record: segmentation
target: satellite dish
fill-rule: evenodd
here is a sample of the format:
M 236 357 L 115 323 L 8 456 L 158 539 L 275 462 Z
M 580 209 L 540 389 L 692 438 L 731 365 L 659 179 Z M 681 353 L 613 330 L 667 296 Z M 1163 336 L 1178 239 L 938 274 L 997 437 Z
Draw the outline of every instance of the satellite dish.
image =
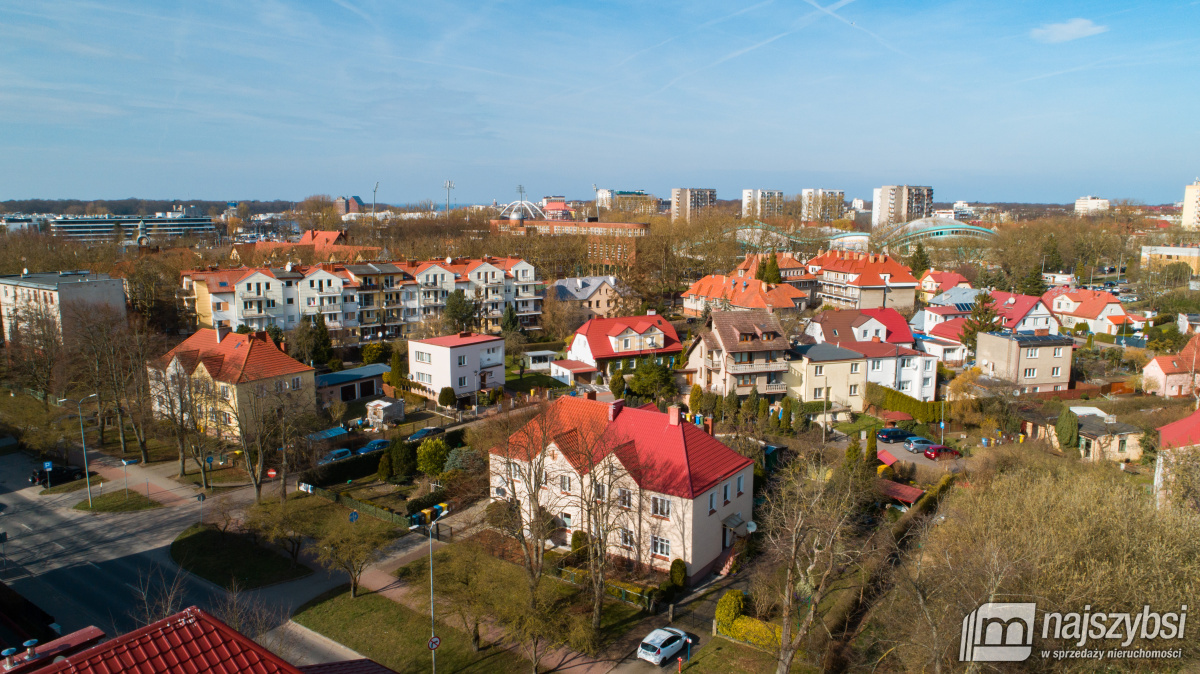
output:
M 749 533 L 754 533 L 758 527 L 755 521 L 750 521 L 746 523 L 746 528 Z
M 1020 390 L 1018 389 L 1014 389 L 1012 393 L 1013 396 L 1016 397 L 1020 395 Z

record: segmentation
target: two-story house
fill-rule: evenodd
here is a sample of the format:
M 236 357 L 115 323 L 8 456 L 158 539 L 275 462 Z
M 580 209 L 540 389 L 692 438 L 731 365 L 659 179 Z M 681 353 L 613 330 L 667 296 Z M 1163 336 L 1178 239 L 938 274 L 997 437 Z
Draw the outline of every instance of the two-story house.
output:
M 922 401 L 933 401 L 936 396 L 937 374 L 937 358 L 930 354 L 893 344 L 889 344 L 877 340 L 853 342 L 840 342 L 838 346 L 864 356 L 867 382 L 893 389 Z
M 502 336 L 463 332 L 454 335 L 409 341 L 409 379 L 420 385 L 413 390 L 437 401 L 442 388 L 451 388 L 458 399 L 467 399 L 478 393 L 504 384 L 505 343 Z
M 1044 328 L 1036 333 L 1007 331 L 995 333 L 979 333 L 977 339 L 976 360 L 984 375 L 1013 383 L 1021 392 L 1030 393 L 1065 390 L 1069 389 L 1074 340 L 1069 337 L 1050 334 Z
M 909 347 L 913 346 L 914 338 L 912 331 L 902 315 L 894 309 L 888 308 L 858 310 L 852 309 L 841 310 L 833 309 L 823 311 L 811 319 L 804 332 L 818 343 L 838 343 L 848 341 L 869 341 L 876 338 L 888 343 Z
M 621 298 L 628 290 L 613 276 L 590 276 L 588 277 L 572 277 L 557 280 L 547 286 L 547 296 L 552 297 L 561 302 L 568 303 L 586 311 L 587 316 L 606 318 L 616 312 Z
M 788 369 L 784 377 L 789 396 L 806 403 L 828 401 L 831 413 L 843 409 L 853 412 L 863 412 L 866 380 L 866 362 L 862 354 L 835 344 L 820 343 L 797 346 L 789 351 Z
M 1065 328 L 1076 328 L 1081 324 L 1085 324 L 1091 333 L 1116 335 L 1123 330 L 1130 332 L 1143 329 L 1146 322 L 1146 318 L 1128 313 L 1118 299 L 1110 293 L 1085 289 L 1073 289 L 1068 286 L 1060 286 L 1048 290 L 1041 298 Z
M 551 513 L 557 532 L 550 540 L 565 546 L 574 531 L 603 532 L 608 553 L 666 572 L 675 558 L 685 561 L 689 578 L 701 579 L 731 556 L 736 538 L 747 535 L 753 508 L 753 461 L 740 455 L 701 428 L 681 418 L 679 407 L 672 406 L 666 414 L 653 409 L 625 408 L 623 399 L 607 403 L 567 395 L 554 401 L 516 433 L 490 449 L 490 491 L 492 500 L 511 503 L 527 523 L 538 513 Z
M 818 254 L 806 263 L 810 272 L 819 278 L 818 295 L 822 302 L 834 307 L 852 309 L 885 308 L 905 308 L 914 306 L 919 283 L 909 268 L 886 254 L 875 254 L 841 250 L 832 250 Z
M 792 252 L 780 252 L 775 254 L 782 282 L 802 292 L 804 296 L 801 304 L 806 308 L 816 305 L 816 295 L 818 288 L 818 277 L 809 271 L 805 261 Z M 762 253 L 747 253 L 744 259 L 728 276 L 740 278 L 756 278 L 759 268 L 767 263 L 770 255 Z
M 42 315 L 55 323 L 60 331 L 72 331 L 75 320 L 93 308 L 103 307 L 119 318 L 125 317 L 126 301 L 124 284 L 121 279 L 110 278 L 108 274 L 80 271 L 70 271 L 0 275 L 0 314 L 4 325 L 2 338 L 10 338 L 19 322 L 36 320 L 36 315 Z
M 968 280 L 960 274 L 953 272 L 926 270 L 919 280 L 920 296 L 922 301 L 928 303 L 932 298 L 953 288 L 972 288 Z
M 809 299 L 807 294 L 787 284 L 772 284 L 749 277 L 740 278 L 721 275 L 708 275 L 693 283 L 682 295 L 684 314 L 688 316 L 702 316 L 705 310 L 744 311 L 748 310 L 791 311 L 807 309 Z
M 788 369 L 786 353 L 790 346 L 777 316 L 763 311 L 717 311 L 712 313 L 707 324 L 686 352 L 687 368 L 693 375 L 693 382 L 700 385 L 702 389 L 724 396 L 733 391 L 739 396 L 748 395 L 753 390 L 770 402 L 780 401 L 788 389 L 783 377 Z
M 592 318 L 577 330 L 566 352 L 566 360 L 587 365 L 606 376 L 618 368 L 628 371 L 636 368 L 639 359 L 652 358 L 657 362 L 673 368 L 683 347 L 673 326 L 660 316 L 652 313 L 640 316 L 601 318 Z

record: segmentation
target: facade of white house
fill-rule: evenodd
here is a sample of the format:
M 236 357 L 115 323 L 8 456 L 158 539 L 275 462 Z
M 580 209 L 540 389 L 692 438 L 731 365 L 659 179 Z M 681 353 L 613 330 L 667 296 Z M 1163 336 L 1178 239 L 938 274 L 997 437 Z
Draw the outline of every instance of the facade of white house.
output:
M 110 278 L 107 274 L 94 274 L 87 271 L 64 271 L 0 276 L 0 315 L 4 323 L 3 338 L 10 338 L 17 318 L 21 313 L 30 316 L 34 314 L 43 315 L 51 319 L 62 329 L 65 320 L 73 319 L 72 312 L 83 311 L 90 306 L 104 306 L 123 319 L 126 312 L 126 299 L 123 280 Z
M 411 340 L 408 345 L 409 365 L 409 379 L 419 385 L 417 391 L 436 400 L 443 388 L 449 387 L 454 391 L 456 398 L 465 398 L 481 391 L 504 385 L 505 347 L 503 337 L 465 332 L 454 335 L 421 340 Z

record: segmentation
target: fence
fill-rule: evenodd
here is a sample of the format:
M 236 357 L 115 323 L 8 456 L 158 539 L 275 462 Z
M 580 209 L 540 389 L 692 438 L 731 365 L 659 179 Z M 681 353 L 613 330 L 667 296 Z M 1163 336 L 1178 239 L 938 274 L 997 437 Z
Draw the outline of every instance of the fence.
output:
M 353 509 L 382 521 L 407 528 L 411 522 L 407 516 L 370 503 L 358 500 L 346 495 L 325 489 L 320 487 L 312 486 L 312 494 Z
M 639 591 L 616 585 L 606 581 L 605 586 L 605 593 L 610 597 L 641 608 L 648 611 L 652 609 L 652 594 L 653 588 L 643 588 Z M 582 585 L 590 580 L 585 571 L 571 567 L 564 567 L 552 566 L 547 569 L 552 576 L 575 585 Z

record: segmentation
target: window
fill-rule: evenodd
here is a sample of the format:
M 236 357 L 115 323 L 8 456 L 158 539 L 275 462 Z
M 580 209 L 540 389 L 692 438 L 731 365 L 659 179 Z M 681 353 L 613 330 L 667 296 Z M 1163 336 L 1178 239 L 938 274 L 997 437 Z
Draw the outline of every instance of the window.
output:
M 597 482 L 594 487 L 594 491 L 596 500 L 604 500 L 607 492 L 605 484 Z
M 737 489 L 737 494 L 741 496 L 744 492 L 744 476 L 739 475 L 736 479 Z
M 1058 358 L 1062 357 L 1063 349 L 1062 347 L 1055 347 L 1053 353 L 1054 358 Z
M 932 370 L 934 361 L 931 359 L 926 359 L 924 363 L 924 370 L 928 371 Z
M 1127 448 L 1127 438 L 1120 438 L 1118 446 L 1118 453 L 1125 453 Z
M 882 367 L 882 360 L 871 360 L 871 371 L 881 371 Z
M 621 547 L 632 548 L 633 546 L 633 533 L 630 529 L 624 528 L 619 529 L 620 543 Z
M 728 505 L 730 502 L 730 484 L 727 482 L 722 485 L 722 498 L 725 505 Z
M 669 558 L 671 554 L 670 547 L 670 542 L 668 539 L 657 536 L 651 536 L 651 548 L 652 554 L 666 558 Z
M 911 388 L 911 381 L 905 380 L 900 382 L 899 389 L 901 391 L 909 391 Z
M 229 399 L 230 395 L 229 387 L 225 385 L 221 385 L 220 390 L 220 397 L 225 400 Z
M 1028 379 L 1036 377 L 1036 368 L 1025 368 L 1023 374 L 1024 378 Z
M 289 305 L 294 305 L 294 298 L 286 298 L 286 304 Z
M 716 508 L 716 496 L 715 492 L 710 492 L 708 501 L 709 503 L 709 509 L 710 513 L 715 512 Z
M 924 377 L 922 380 L 922 387 L 926 388 L 930 386 L 932 382 L 931 378 L 929 377 Z
M 293 377 L 291 383 L 291 387 L 293 390 L 297 390 L 301 388 L 301 377 Z
M 422 363 L 431 363 L 431 357 L 428 352 L 416 351 L 415 353 L 416 361 Z
M 619 506 L 626 509 L 631 508 L 631 493 L 630 489 L 618 488 L 617 502 Z
M 560 487 L 561 491 L 566 492 L 570 492 L 571 488 L 571 477 L 568 475 L 560 475 Z
M 754 375 L 748 374 L 740 374 L 735 376 L 737 386 L 750 386 L 754 385 Z
M 856 374 L 858 373 L 860 368 L 859 367 L 860 364 L 856 362 L 850 364 L 850 370 L 851 374 Z
M 815 366 L 814 367 L 814 375 L 817 376 L 822 376 L 823 374 L 823 365 L 817 365 Z
M 417 372 L 412 374 L 412 376 L 415 377 L 415 380 L 421 383 L 432 383 L 431 379 L 431 375 L 427 373 Z
M 813 390 L 813 399 L 822 399 L 824 396 L 824 387 L 815 387 Z
M 912 367 L 913 363 L 913 359 L 908 357 L 902 358 L 900 364 L 901 368 L 907 369 Z
M 1039 349 L 1037 348 L 1028 348 L 1026 354 L 1026 358 L 1038 358 Z
M 467 379 L 465 376 L 461 376 L 458 378 L 458 382 L 457 386 L 461 388 L 461 387 L 465 387 L 467 384 Z
M 669 519 L 670 517 L 670 508 L 671 504 L 668 499 L 660 497 L 652 497 L 652 515 Z
M 571 514 L 563 512 L 565 513 L 561 513 L 561 518 L 563 522 L 565 528 L 572 528 L 572 518 Z
M 857 396 L 858 394 L 858 385 L 850 385 L 849 388 L 849 395 L 853 396 Z
M 464 355 L 460 355 L 457 360 L 458 364 L 458 366 L 463 367 L 461 366 L 466 366 L 467 362 L 467 357 Z
M 1052 370 L 1052 377 L 1059 377 L 1061 373 L 1061 368 L 1059 367 L 1053 367 Z
M 626 337 L 623 341 L 623 349 L 629 349 L 630 347 L 630 339 Z

